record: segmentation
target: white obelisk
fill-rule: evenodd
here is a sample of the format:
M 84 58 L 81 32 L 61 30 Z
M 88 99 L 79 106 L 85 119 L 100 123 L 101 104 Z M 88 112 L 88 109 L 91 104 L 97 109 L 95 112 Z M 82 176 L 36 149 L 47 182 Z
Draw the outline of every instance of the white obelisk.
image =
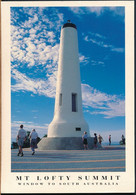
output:
M 38 144 L 38 148 L 41 150 L 76 150 L 83 149 L 82 136 L 85 130 L 88 135 L 88 148 L 93 148 L 93 138 L 90 137 L 89 128 L 83 116 L 82 105 L 81 87 L 80 72 L 79 60 L 78 49 L 78 43 L 77 30 L 76 25 L 69 21 L 65 24 L 64 24 L 61 30 L 60 48 L 59 55 L 58 73 L 57 78 L 56 94 L 55 103 L 54 117 L 48 128 L 48 133 L 47 137 L 42 138 L 42 139 Z
M 59 55 L 58 73 L 57 78 L 56 94 L 55 105 L 54 117 L 52 122 L 50 124 L 48 130 L 48 137 L 80 137 L 82 136 L 84 131 L 88 131 L 87 132 L 90 137 L 89 133 L 89 129 L 88 125 L 84 119 L 83 115 L 82 106 L 81 86 L 80 73 L 79 59 L 78 48 L 78 43 L 77 30 L 76 26 L 69 21 L 65 24 L 64 24 L 61 30 L 60 48 Z

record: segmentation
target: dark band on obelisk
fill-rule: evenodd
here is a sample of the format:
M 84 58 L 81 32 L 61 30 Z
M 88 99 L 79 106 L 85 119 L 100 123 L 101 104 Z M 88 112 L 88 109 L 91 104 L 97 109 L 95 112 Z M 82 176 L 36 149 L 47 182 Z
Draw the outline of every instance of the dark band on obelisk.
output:
M 73 28 L 77 29 L 76 25 L 70 22 L 70 20 L 68 20 L 67 23 L 64 24 L 62 28 L 70 27 L 74 27 Z

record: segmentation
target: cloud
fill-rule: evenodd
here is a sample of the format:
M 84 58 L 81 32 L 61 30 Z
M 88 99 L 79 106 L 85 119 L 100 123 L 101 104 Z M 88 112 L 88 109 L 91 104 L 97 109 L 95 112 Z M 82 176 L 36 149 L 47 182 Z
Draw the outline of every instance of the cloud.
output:
M 92 43 L 97 45 L 101 47 L 108 48 L 112 48 L 114 46 L 106 44 L 102 41 L 100 41 L 90 38 L 87 36 L 83 39 L 88 42 L 92 42 Z
M 14 63 L 14 61 L 20 62 L 18 64 L 18 66 L 24 66 L 33 67 L 31 66 L 37 67 L 41 65 L 42 66 L 46 66 L 47 62 L 52 63 L 55 67 L 58 60 L 58 57 L 59 43 L 56 43 L 56 41 L 54 33 L 51 31 L 45 32 L 40 33 L 40 34 L 36 35 L 37 31 L 33 28 L 29 31 L 29 35 L 27 38 L 24 29 L 21 34 L 21 29 L 17 27 L 12 27 L 12 37 L 11 56 L 11 62 Z M 47 40 L 43 40 L 42 36 L 45 36 L 48 41 Z M 42 35 L 43 33 L 45 34 L 43 35 Z
M 91 114 L 100 114 L 104 116 L 106 118 L 111 118 L 119 116 L 124 116 L 125 114 L 125 100 L 120 98 L 116 95 L 109 95 L 98 90 L 86 84 L 82 84 L 82 93 L 83 105 L 85 109 L 85 112 L 89 112 Z M 12 86 L 12 91 L 24 91 L 31 92 L 34 94 L 43 95 L 47 97 L 53 98 L 55 97 L 56 89 L 56 76 L 55 74 L 51 76 L 50 76 L 48 80 L 42 80 L 38 79 L 38 80 L 31 79 L 24 74 L 21 73 L 14 69 L 12 75 L 15 80 L 16 80 L 16 84 Z M 88 111 L 90 108 L 94 110 L 92 112 Z
M 125 49 L 123 48 L 114 48 L 114 47 L 110 50 L 113 51 L 121 53 L 124 53 L 125 51 Z
M 90 58 L 85 56 L 81 54 L 79 54 L 79 62 L 85 65 L 89 63 L 90 59 Z
M 122 5 L 122 7 L 113 7 L 115 6 L 109 8 L 111 12 L 112 12 L 114 16 L 120 16 L 124 18 L 125 13 L 125 9 Z
M 77 16 L 84 14 L 85 14 L 85 8 L 75 7 L 69 7 L 69 8 L 75 15 L 76 13 L 76 17 Z
M 125 100 L 121 100 L 117 98 L 116 102 L 112 101 L 114 102 L 108 102 L 107 104 L 108 108 L 109 109 L 102 112 L 100 112 L 100 114 L 104 114 L 105 116 L 105 118 L 110 118 L 120 116 L 124 116 L 125 114 Z
M 122 7 L 114 7 L 110 6 L 112 7 L 88 7 L 88 9 L 91 13 L 95 13 L 97 15 L 95 16 L 100 16 L 106 12 L 109 11 L 107 12 L 111 12 L 114 17 L 119 16 L 117 17 L 121 16 L 119 17 L 124 17 L 125 11 L 124 13 L 124 8 Z
M 109 95 L 105 93 L 101 92 L 86 84 L 82 84 L 82 93 L 83 105 L 86 109 L 86 112 L 88 112 L 91 114 L 99 114 L 104 115 L 104 118 L 111 118 L 119 116 L 125 116 L 125 101 L 126 100 L 122 99 L 116 95 Z M 93 108 L 93 111 L 90 112 L 89 109 L 92 108 Z
M 58 58 L 59 42 L 59 38 L 60 34 L 58 33 L 58 29 L 60 30 L 61 27 L 64 19 L 63 18 L 63 14 L 58 12 L 55 8 L 50 9 L 50 10 L 52 17 L 50 18 L 49 19 L 45 13 L 47 10 L 48 12 L 48 8 L 24 8 L 12 8 L 11 11 L 11 43 L 12 41 L 11 48 L 11 64 L 14 69 L 14 62 L 16 61 L 18 65 L 18 67 L 25 67 L 34 68 L 38 70 L 40 66 L 40 71 L 44 71 L 44 69 L 47 64 L 51 64 L 52 66 L 53 67 L 57 65 Z M 22 20 L 22 15 L 26 19 Z M 17 11 L 15 10 L 18 9 Z M 25 12 L 25 17 L 24 15 Z M 17 64 L 16 67 L 17 69 Z
M 59 13 L 55 8 L 49 10 L 54 17 L 48 18 L 45 12 L 48 11 L 48 8 L 29 8 L 11 8 L 11 43 L 12 41 L 11 48 L 11 66 L 12 70 L 11 72 L 12 80 L 15 80 L 12 84 L 12 91 L 29 91 L 35 94 L 48 96 L 49 97 L 54 97 L 55 93 L 56 85 L 55 87 L 58 62 L 59 46 L 59 39 L 60 33 L 59 35 L 58 30 L 62 26 L 63 20 L 63 14 Z M 41 75 L 39 80 L 38 75 Z M 22 15 L 24 18 L 22 21 Z M 24 74 L 24 70 L 26 70 Z
M 105 63 L 103 61 L 95 60 L 91 60 L 91 65 L 94 66 L 98 65 L 105 66 Z
M 105 63 L 103 61 L 97 60 L 93 60 L 89 58 L 91 57 L 86 57 L 84 54 L 83 56 L 80 52 L 79 57 L 80 66 L 81 65 L 86 65 L 90 63 L 90 65 L 94 66 L 98 65 L 105 66 Z
M 99 38 L 104 40 L 105 39 L 107 38 L 105 36 L 98 33 L 89 32 L 90 35 L 96 37 L 94 38 Z
M 89 7 L 87 8 L 88 12 L 95 13 L 97 15 L 95 16 L 100 16 L 102 13 L 103 15 L 103 13 L 105 10 L 105 8 L 101 7 Z
M 103 13 L 104 9 L 103 7 L 70 7 L 69 9 L 75 14 L 77 14 L 75 15 L 79 17 L 84 14 L 88 14 L 93 13 L 97 15 L 95 16 L 99 16 Z
M 12 77 L 16 82 L 17 83 L 11 86 L 12 91 L 26 91 L 31 92 L 35 94 L 42 95 L 49 97 L 55 97 L 56 85 L 56 76 L 57 75 L 53 74 L 46 80 L 38 79 L 33 79 L 28 77 L 24 74 L 15 69 L 13 69 L 12 72 Z
M 89 32 L 86 36 L 83 32 L 82 36 L 83 34 L 83 39 L 87 42 L 91 42 L 91 43 L 103 48 L 108 49 L 111 51 L 120 53 L 124 53 L 125 49 L 123 48 L 118 48 L 111 44 L 106 43 L 108 42 L 108 41 L 106 37 L 105 36 L 98 33 L 95 33 Z
M 80 17 L 84 14 L 94 14 L 97 16 L 95 17 L 100 17 L 102 15 L 107 12 L 110 12 L 114 17 L 118 17 L 118 20 L 120 16 L 120 19 L 124 18 L 125 10 L 124 12 L 124 7 L 101 7 L 97 6 L 93 7 L 86 6 L 88 7 L 72 7 L 68 8 L 78 17 Z

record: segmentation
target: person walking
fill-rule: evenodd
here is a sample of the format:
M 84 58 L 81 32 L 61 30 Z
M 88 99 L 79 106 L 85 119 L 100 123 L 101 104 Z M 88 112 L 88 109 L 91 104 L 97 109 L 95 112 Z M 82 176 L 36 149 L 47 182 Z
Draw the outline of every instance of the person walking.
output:
M 30 141 L 31 139 L 30 144 L 30 146 L 32 151 L 32 155 L 36 154 L 35 153 L 35 149 L 39 147 L 37 147 L 37 142 L 38 134 L 35 129 L 33 129 L 30 135 Z
M 111 145 L 111 135 L 109 135 L 109 145 Z
M 22 149 L 24 142 L 26 139 L 26 132 L 23 128 L 23 125 L 20 125 L 20 128 L 17 135 L 17 141 L 19 148 L 19 150 L 17 156 L 21 155 L 21 158 L 24 154 L 23 153 L 23 149 Z
M 82 137 L 83 142 L 84 146 L 84 150 L 85 148 L 87 151 L 88 147 L 87 136 L 87 132 L 84 132 L 83 136 Z
M 94 148 L 97 148 L 97 142 L 98 142 L 97 138 L 97 134 L 95 132 L 94 135 L 95 136 L 94 139 Z
M 99 144 L 101 145 L 101 144 L 103 140 L 102 136 L 99 134 L 98 139 Z

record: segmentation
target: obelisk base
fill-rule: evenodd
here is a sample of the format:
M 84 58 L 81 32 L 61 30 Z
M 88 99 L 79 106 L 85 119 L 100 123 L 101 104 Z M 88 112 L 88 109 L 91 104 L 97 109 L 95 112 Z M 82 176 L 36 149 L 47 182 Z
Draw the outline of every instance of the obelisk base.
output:
M 78 137 L 44 137 L 46 138 L 42 138 L 42 139 L 38 144 L 38 149 L 41 150 L 83 150 L 84 148 L 83 141 L 82 143 L 82 138 Z M 94 147 L 94 139 L 93 137 L 89 137 L 88 140 L 88 149 L 93 149 Z M 99 149 L 103 147 L 99 144 L 97 144 Z

